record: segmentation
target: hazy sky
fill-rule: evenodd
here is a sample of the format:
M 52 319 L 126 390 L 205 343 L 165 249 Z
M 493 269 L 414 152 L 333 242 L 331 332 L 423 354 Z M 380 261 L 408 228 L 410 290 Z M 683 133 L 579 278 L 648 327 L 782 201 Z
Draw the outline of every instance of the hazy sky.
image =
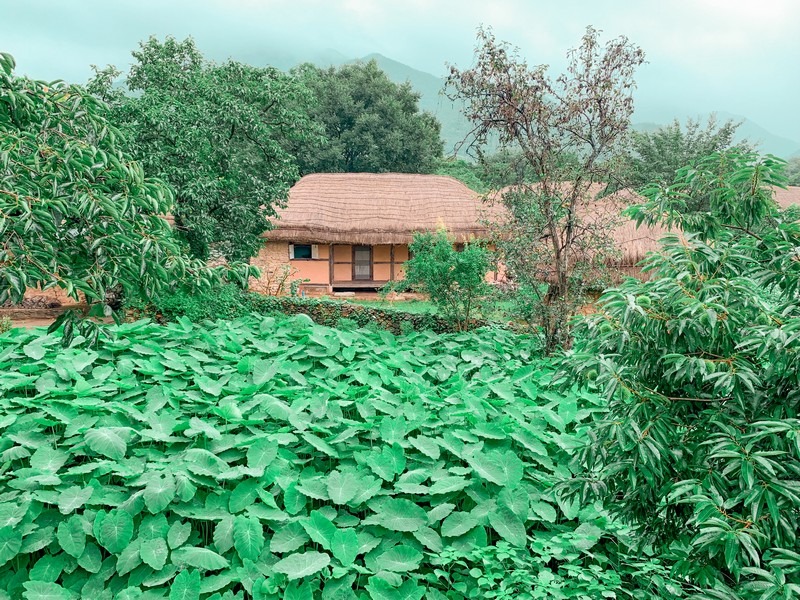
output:
M 44 79 L 61 78 L 82 83 L 90 74 L 89 64 L 127 66 L 132 48 L 149 35 L 193 36 L 203 53 L 214 59 L 232 58 L 261 64 L 266 56 L 282 51 L 285 55 L 307 57 L 329 47 L 351 58 L 377 52 L 421 70 L 443 75 L 446 61 L 464 67 L 471 63 L 476 28 L 481 24 L 493 27 L 497 37 L 518 46 L 530 64 L 546 63 L 560 68 L 567 49 L 576 45 L 587 24 L 600 28 L 606 40 L 623 33 L 645 50 L 648 62 L 639 72 L 637 99 L 640 119 L 669 110 L 685 114 L 721 111 L 745 116 L 777 134 L 800 141 L 800 0 L 276 0 L 0 0 L 0 50 L 13 53 L 21 73 Z

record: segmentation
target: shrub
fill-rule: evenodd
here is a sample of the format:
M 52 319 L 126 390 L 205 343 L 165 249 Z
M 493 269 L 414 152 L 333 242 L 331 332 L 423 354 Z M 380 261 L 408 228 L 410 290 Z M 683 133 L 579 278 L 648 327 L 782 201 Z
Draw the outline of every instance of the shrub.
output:
M 580 348 L 564 364 L 569 371 L 581 373 L 604 391 L 609 403 L 582 457 L 587 473 L 579 482 L 584 496 L 600 495 L 616 515 L 635 526 L 642 540 L 673 561 L 675 574 L 686 580 L 686 587 L 705 590 L 697 597 L 725 599 L 787 598 L 800 595 L 800 555 L 796 553 L 800 520 L 800 311 L 798 307 L 800 223 L 785 219 L 772 200 L 772 185 L 781 183 L 780 161 L 748 154 L 726 153 L 710 156 L 691 169 L 682 169 L 674 186 L 648 190 L 649 203 L 634 212 L 642 221 L 663 220 L 683 228 L 683 234 L 667 236 L 661 252 L 650 256 L 645 264 L 655 277 L 646 283 L 631 279 L 600 297 L 600 312 L 583 323 Z
M 469 329 L 475 314 L 480 314 L 492 290 L 485 280 L 486 273 L 491 269 L 491 261 L 489 251 L 479 242 L 464 244 L 463 250 L 457 251 L 444 229 L 434 232 L 416 233 L 409 248 L 412 257 L 405 265 L 405 279 L 400 285 L 409 286 L 428 295 L 443 317 L 450 322 L 459 330 Z
M 12 329 L 13 325 L 12 320 L 8 317 L 0 317 L 0 334 L 4 333 Z

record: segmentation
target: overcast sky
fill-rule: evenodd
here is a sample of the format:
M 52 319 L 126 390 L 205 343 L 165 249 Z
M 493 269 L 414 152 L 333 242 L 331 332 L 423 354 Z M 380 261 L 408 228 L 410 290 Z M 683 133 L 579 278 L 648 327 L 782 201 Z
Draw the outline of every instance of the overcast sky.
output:
M 518 46 L 529 63 L 563 66 L 566 49 L 576 46 L 587 24 L 601 29 L 606 39 L 624 34 L 644 49 L 649 63 L 638 72 L 640 119 L 667 109 L 686 114 L 719 111 L 745 116 L 775 133 L 800 141 L 800 68 L 800 0 L 247 0 L 0 0 L 0 50 L 14 54 L 19 72 L 38 78 L 84 82 L 90 74 L 89 64 L 128 66 L 132 49 L 149 35 L 193 36 L 204 54 L 219 61 L 228 57 L 255 62 L 282 49 L 289 55 L 308 56 L 328 47 L 352 58 L 376 52 L 421 70 L 442 76 L 447 62 L 463 67 L 470 66 L 477 26 L 490 25 L 498 38 Z

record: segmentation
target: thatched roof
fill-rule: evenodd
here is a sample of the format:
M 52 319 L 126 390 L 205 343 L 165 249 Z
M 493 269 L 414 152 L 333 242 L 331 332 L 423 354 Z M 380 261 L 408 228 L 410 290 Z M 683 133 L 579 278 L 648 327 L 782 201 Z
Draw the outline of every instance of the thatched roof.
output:
M 358 173 L 319 173 L 305 176 L 291 188 L 286 208 L 278 210 L 278 219 L 274 220 L 275 229 L 264 234 L 268 239 L 298 242 L 374 244 L 401 244 L 410 243 L 415 232 L 445 227 L 459 242 L 476 237 L 486 237 L 488 233 L 482 214 L 484 207 L 479 195 L 454 178 L 446 176 L 390 173 L 384 174 Z

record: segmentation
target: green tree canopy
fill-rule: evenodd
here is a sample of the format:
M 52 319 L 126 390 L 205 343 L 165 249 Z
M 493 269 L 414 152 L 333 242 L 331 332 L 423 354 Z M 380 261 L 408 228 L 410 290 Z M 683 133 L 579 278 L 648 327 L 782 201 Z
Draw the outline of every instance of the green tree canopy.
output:
M 678 170 L 695 162 L 713 153 L 736 147 L 743 150 L 750 149 L 746 142 L 734 143 L 734 136 L 740 123 L 728 120 L 720 124 L 712 114 L 703 127 L 699 120 L 688 119 L 684 126 L 677 119 L 668 125 L 651 131 L 632 131 L 630 135 L 630 146 L 625 161 L 627 168 L 621 185 L 638 189 L 647 184 L 672 182 Z
M 167 180 L 176 190 L 175 223 L 179 235 L 188 242 L 192 255 L 206 259 L 215 250 L 231 260 L 246 260 L 257 253 L 261 245 L 261 234 L 269 228 L 268 219 L 285 200 L 290 187 L 298 177 L 297 166 L 287 148 L 292 144 L 304 145 L 315 135 L 307 116 L 309 97 L 305 88 L 296 78 L 272 68 L 258 68 L 231 61 L 217 65 L 204 59 L 190 38 L 180 42 L 168 36 L 163 42 L 151 37 L 133 55 L 135 61 L 127 76 L 127 86 L 132 95 L 125 95 L 109 85 L 116 73 L 112 69 L 99 72 L 88 88 L 112 103 L 115 119 L 129 136 L 129 151 L 142 160 L 146 171 Z
M 309 145 L 297 145 L 296 150 L 302 173 L 323 172 L 381 172 L 432 173 L 442 153 L 443 143 L 440 137 L 440 124 L 431 114 L 418 111 L 419 94 L 413 91 L 409 82 L 399 85 L 391 81 L 374 60 L 367 63 L 360 63 L 322 69 L 310 64 L 301 65 L 295 72 L 313 93 L 315 100 L 310 109 L 311 117 L 323 128 L 326 141 L 320 148 Z
M 172 209 L 173 191 L 162 181 L 145 176 L 142 166 L 121 149 L 122 134 L 109 122 L 107 105 L 80 87 L 31 80 L 13 75 L 14 61 L 10 55 L 0 53 L 0 301 L 21 302 L 27 288 L 45 289 L 57 286 L 77 300 L 82 295 L 88 302 L 103 305 L 108 290 L 120 288 L 128 297 L 152 297 L 172 282 L 186 280 L 207 287 L 224 275 L 222 269 L 209 269 L 203 262 L 187 258 L 162 216 Z M 245 283 L 250 269 L 231 273 Z

